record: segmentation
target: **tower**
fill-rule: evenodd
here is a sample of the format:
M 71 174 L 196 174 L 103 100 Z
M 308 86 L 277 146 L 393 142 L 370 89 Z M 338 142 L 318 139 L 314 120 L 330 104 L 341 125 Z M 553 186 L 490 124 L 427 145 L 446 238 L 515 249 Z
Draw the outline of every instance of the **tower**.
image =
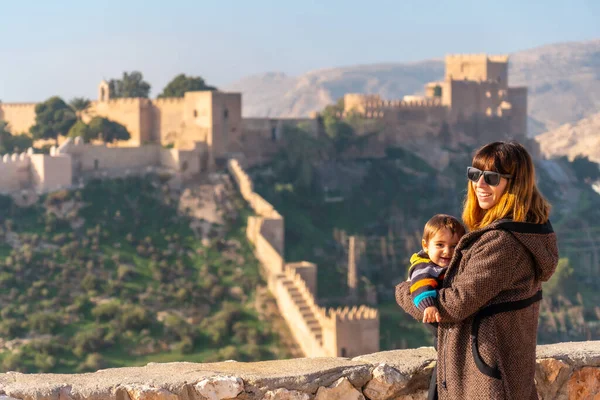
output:
M 99 85 L 98 88 L 98 101 L 103 102 L 107 102 L 110 98 L 110 88 L 109 84 L 106 80 L 102 80 Z

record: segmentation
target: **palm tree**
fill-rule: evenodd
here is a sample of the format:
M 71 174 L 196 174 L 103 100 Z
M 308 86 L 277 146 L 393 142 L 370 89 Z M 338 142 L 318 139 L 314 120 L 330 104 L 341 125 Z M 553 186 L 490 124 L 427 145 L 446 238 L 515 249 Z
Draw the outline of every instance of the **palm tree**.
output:
M 75 113 L 78 120 L 82 120 L 82 114 L 87 110 L 88 110 L 91 105 L 91 101 L 89 99 L 78 97 L 72 99 L 69 103 L 69 105 L 71 108 Z

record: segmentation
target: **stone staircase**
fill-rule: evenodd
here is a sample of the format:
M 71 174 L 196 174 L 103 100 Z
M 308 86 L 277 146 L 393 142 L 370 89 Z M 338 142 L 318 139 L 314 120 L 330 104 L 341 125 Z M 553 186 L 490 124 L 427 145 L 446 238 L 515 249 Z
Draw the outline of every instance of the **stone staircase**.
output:
M 284 286 L 288 291 L 305 322 L 317 341 L 322 346 L 323 344 L 323 339 L 322 328 L 310 306 L 292 279 L 285 277 L 282 282 Z

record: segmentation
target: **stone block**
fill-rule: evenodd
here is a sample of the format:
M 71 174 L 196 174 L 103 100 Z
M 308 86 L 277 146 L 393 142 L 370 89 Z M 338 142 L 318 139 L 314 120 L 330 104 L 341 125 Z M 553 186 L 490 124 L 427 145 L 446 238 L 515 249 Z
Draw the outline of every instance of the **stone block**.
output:
M 209 400 L 218 400 L 235 398 L 240 393 L 244 390 L 244 383 L 241 378 L 230 376 L 216 376 L 205 379 L 196 384 L 195 388 L 198 393 Z
M 263 400 L 309 400 L 310 396 L 306 393 L 299 391 L 294 390 L 290 390 L 283 388 L 278 388 L 278 389 L 266 392 L 262 399 Z
M 404 389 L 405 389 L 410 379 L 393 368 L 386 364 L 382 363 L 375 368 L 372 373 L 373 377 L 367 384 L 363 391 L 364 395 L 371 400 L 387 400 L 395 397 Z
M 585 367 L 574 372 L 569 380 L 567 385 L 568 389 L 568 397 L 561 397 L 558 399 L 581 400 L 596 400 L 600 399 L 600 368 L 596 367 Z
M 315 400 L 366 400 L 362 393 L 353 386 L 348 379 L 344 377 L 337 380 L 334 384 L 329 387 L 320 387 L 317 391 L 315 398 Z

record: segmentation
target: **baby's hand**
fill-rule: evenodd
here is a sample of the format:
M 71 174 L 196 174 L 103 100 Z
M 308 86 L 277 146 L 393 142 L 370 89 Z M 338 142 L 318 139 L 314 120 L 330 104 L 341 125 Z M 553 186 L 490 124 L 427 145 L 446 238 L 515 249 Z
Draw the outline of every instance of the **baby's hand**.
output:
M 440 322 L 440 315 L 438 309 L 434 306 L 430 306 L 425 309 L 423 315 L 423 323 L 431 323 Z

